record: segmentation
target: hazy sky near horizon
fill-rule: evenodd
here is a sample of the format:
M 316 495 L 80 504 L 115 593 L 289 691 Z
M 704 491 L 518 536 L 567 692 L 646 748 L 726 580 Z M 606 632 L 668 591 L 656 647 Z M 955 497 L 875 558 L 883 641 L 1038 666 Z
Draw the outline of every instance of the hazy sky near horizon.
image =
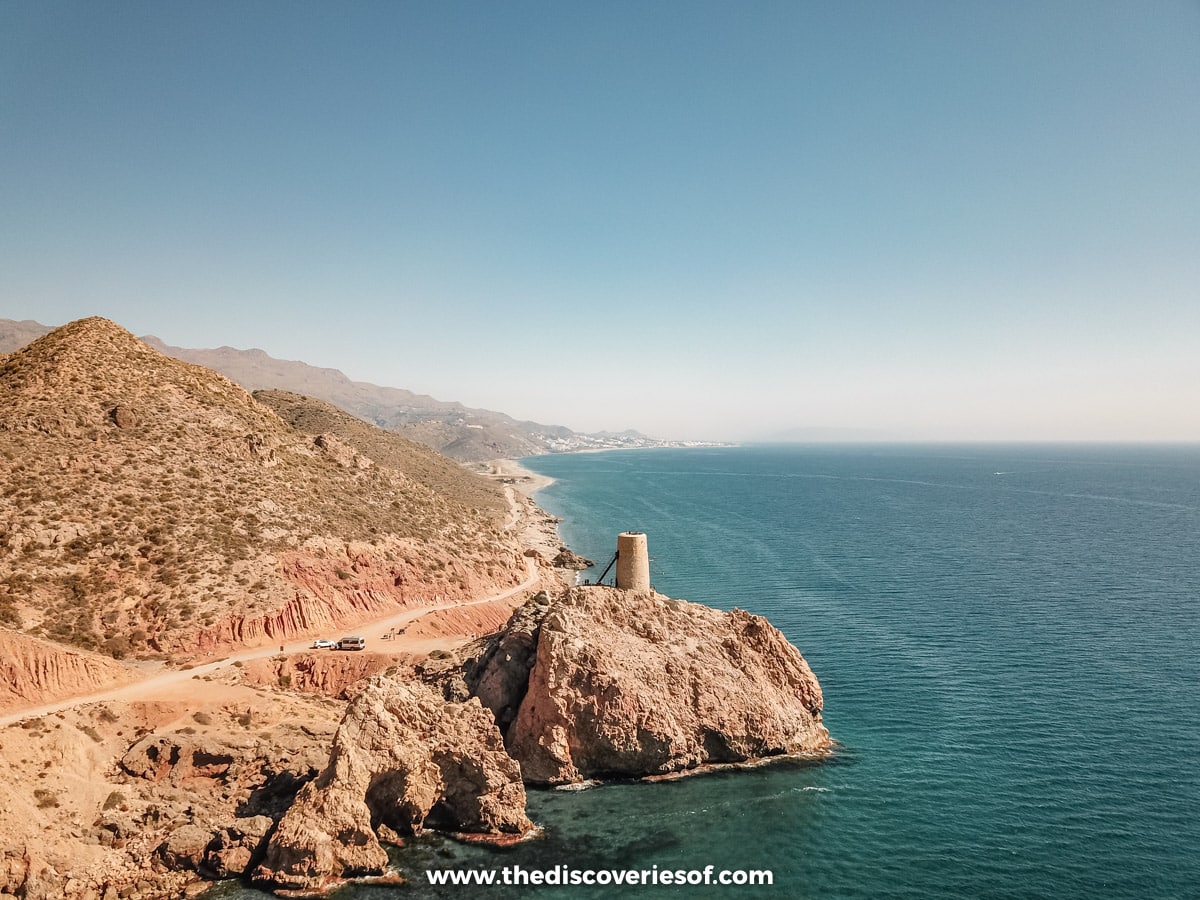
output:
M 0 316 L 56 324 L 95 313 L 177 345 L 254 347 L 368 380 L 582 430 L 635 428 L 660 437 L 754 439 L 797 428 L 793 435 L 898 439 L 1200 440 L 1200 2 L 618 2 L 150 3 L 5 0 L 0 6 Z

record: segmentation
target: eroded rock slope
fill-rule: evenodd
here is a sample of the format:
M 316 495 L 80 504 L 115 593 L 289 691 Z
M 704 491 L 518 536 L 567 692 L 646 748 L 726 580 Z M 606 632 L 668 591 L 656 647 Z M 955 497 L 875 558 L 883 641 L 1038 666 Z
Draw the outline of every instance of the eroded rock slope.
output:
M 559 784 L 606 776 L 642 776 L 677 772 L 712 764 L 735 763 L 778 755 L 825 751 L 831 743 L 821 719 L 823 700 L 819 683 L 801 654 L 768 620 L 739 610 L 724 612 L 651 593 L 638 593 L 594 586 L 573 588 L 554 601 L 530 602 L 516 612 L 503 632 L 483 643 L 464 667 L 468 687 L 495 715 L 510 754 L 520 762 L 525 782 Z
M 764 618 L 741 611 L 723 612 L 656 594 L 590 587 L 569 589 L 554 599 L 543 591 L 517 610 L 499 633 L 470 645 L 461 659 L 449 656 L 374 676 L 348 706 L 323 773 L 303 787 L 273 833 L 254 879 L 280 889 L 327 890 L 346 878 L 384 873 L 388 860 L 381 842 L 431 829 L 513 840 L 534 828 L 525 813 L 525 783 L 564 784 L 593 778 L 658 776 L 791 754 L 820 754 L 832 744 L 821 718 L 821 687 L 800 653 Z
M 506 752 L 491 715 L 476 700 L 449 702 L 431 685 L 379 677 L 352 701 L 334 739 L 329 764 L 316 780 L 304 786 L 277 828 L 254 878 L 286 889 L 319 889 L 340 878 L 382 873 L 388 861 L 377 834 L 383 828 L 401 836 L 419 833 L 427 827 L 448 831 L 519 835 L 533 828 L 525 813 L 525 793 L 518 765 Z

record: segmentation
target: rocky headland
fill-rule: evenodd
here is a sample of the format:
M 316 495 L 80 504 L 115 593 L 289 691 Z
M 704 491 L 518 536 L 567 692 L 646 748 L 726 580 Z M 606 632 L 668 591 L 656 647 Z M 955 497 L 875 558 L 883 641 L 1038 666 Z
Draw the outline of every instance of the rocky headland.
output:
M 504 841 L 530 833 L 534 826 L 526 817 L 524 784 L 560 785 L 615 778 L 657 777 L 797 755 L 818 756 L 828 751 L 832 743 L 821 718 L 821 687 L 800 653 L 766 619 L 737 610 L 728 613 L 659 595 L 594 586 L 568 589 L 555 598 L 541 592 L 516 611 L 503 629 L 462 649 L 458 654 L 418 665 L 412 672 L 376 677 L 350 704 L 324 771 L 305 786 L 268 841 L 265 858 L 254 872 L 254 880 L 288 890 L 324 890 L 350 877 L 384 874 L 388 864 L 380 840 L 400 840 L 428 829 Z
M 466 686 L 492 711 L 527 782 L 554 785 L 599 778 L 662 775 L 716 764 L 739 763 L 781 755 L 824 751 L 831 744 L 821 718 L 823 700 L 819 684 L 803 657 L 766 619 L 739 610 L 724 612 L 662 595 L 591 586 L 570 589 L 554 600 L 541 596 L 518 610 L 501 633 L 478 644 L 462 665 Z
M 352 701 L 334 738 L 329 763 L 315 780 L 305 785 L 272 834 L 264 859 L 254 872 L 255 880 L 286 889 L 325 888 L 348 876 L 381 874 L 389 863 L 378 834 L 408 836 L 428 828 L 486 834 L 524 834 L 534 827 L 525 814 L 525 792 L 518 763 L 507 754 L 493 718 L 476 699 L 448 703 L 438 690 L 421 682 L 384 678 L 375 681 Z

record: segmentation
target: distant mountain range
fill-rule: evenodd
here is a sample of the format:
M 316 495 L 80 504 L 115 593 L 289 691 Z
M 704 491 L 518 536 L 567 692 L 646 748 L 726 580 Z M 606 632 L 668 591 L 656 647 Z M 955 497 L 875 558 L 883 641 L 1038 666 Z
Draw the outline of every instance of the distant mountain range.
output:
M 248 390 L 285 390 L 325 401 L 365 421 L 396 432 L 458 460 L 469 462 L 583 450 L 695 445 L 695 442 L 674 442 L 652 439 L 635 431 L 579 433 L 565 427 L 518 420 L 501 412 L 466 407 L 462 403 L 442 401 L 402 389 L 352 381 L 340 370 L 313 366 L 304 362 L 276 359 L 260 349 L 242 350 L 226 346 L 213 349 L 193 349 L 170 346 L 152 335 L 141 339 L 164 354 L 217 371 Z M 11 353 L 54 329 L 33 320 L 0 319 L 0 354 Z

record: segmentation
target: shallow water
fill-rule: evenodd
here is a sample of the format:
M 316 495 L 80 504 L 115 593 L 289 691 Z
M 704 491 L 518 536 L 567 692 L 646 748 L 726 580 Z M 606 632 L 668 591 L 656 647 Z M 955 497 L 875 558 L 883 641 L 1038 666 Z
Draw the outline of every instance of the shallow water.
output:
M 1200 447 L 766 447 L 674 450 L 540 457 L 524 463 L 559 480 L 539 495 L 539 503 L 562 517 L 567 544 L 604 565 L 622 529 L 648 532 L 656 589 L 725 609 L 737 606 L 768 616 L 804 653 L 824 686 L 827 726 L 841 746 L 830 761 L 700 777 L 672 783 L 610 785 L 579 793 L 534 791 L 530 815 L 546 829 L 541 839 L 498 852 L 435 839 L 399 851 L 396 860 L 413 880 L 397 888 L 350 887 L 338 896 L 676 896 L 1088 898 L 1194 897 L 1200 895 L 1200 784 L 1194 767 L 1200 750 L 1200 565 Z M 771 869 L 772 888 L 434 888 L 424 883 L 424 868 L 514 866 L 522 867 Z M 242 888 L 226 888 L 225 896 L 253 896 Z

